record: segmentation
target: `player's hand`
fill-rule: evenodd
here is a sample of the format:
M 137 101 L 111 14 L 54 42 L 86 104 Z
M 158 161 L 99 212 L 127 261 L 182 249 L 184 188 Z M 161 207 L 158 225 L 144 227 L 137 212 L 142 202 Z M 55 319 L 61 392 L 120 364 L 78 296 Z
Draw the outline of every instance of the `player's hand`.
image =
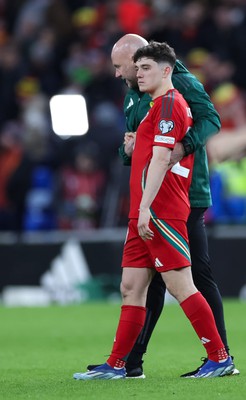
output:
M 181 160 L 183 159 L 184 155 L 184 150 L 183 146 L 181 142 L 177 142 L 171 154 L 171 156 L 169 164 L 169 169 L 171 168 L 177 163 Z
M 150 211 L 148 208 L 143 210 L 140 209 L 139 214 L 138 223 L 137 228 L 138 226 L 138 232 L 140 237 L 144 240 L 152 240 L 154 235 L 153 231 L 149 228 L 150 215 Z
M 135 143 L 136 133 L 134 132 L 126 132 L 124 138 L 124 149 L 126 154 L 130 157 L 132 156 L 133 151 Z

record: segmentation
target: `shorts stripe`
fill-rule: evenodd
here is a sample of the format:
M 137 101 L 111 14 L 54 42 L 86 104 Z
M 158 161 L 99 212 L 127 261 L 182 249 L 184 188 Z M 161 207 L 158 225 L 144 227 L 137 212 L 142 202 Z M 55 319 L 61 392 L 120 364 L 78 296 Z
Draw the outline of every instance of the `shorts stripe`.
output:
M 162 220 L 158 219 L 154 219 L 152 214 L 152 218 L 151 220 L 157 229 L 166 240 L 182 254 L 183 254 L 188 261 L 191 262 L 189 247 L 187 243 L 181 235 L 167 224 L 167 223 Z

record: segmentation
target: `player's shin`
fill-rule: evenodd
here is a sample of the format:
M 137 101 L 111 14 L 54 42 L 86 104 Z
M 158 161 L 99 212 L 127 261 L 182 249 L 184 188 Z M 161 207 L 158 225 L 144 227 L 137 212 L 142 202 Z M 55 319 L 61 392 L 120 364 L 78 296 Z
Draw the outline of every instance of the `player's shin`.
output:
M 146 314 L 146 308 L 144 307 L 127 305 L 123 305 L 121 309 L 121 313 L 119 322 L 111 354 L 107 361 L 109 365 L 115 368 L 121 368 L 125 365 L 128 355 L 132 349 L 134 344 L 144 325 Z
M 180 304 L 184 312 L 188 318 L 206 350 L 209 359 L 216 362 L 221 362 L 227 359 L 228 355 L 224 347 L 223 343 L 217 330 L 213 314 L 209 305 L 199 291 L 189 297 Z

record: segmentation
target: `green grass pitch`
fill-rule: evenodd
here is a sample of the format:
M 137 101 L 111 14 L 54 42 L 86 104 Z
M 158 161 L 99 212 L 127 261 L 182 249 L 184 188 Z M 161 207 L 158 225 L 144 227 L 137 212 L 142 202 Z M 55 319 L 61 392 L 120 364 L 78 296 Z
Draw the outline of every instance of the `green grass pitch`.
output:
M 240 370 L 240 376 L 198 380 L 182 379 L 178 376 L 200 365 L 200 359 L 205 353 L 190 325 L 177 304 L 167 304 L 150 342 L 148 352 L 145 356 L 144 370 L 147 378 L 144 380 L 96 381 L 86 382 L 72 380 L 73 372 L 85 371 L 87 363 L 103 363 L 110 352 L 119 315 L 120 305 L 105 303 L 91 303 L 74 306 L 55 306 L 44 308 L 8 308 L 0 307 L 0 398 L 6 400 L 30 399 L 35 400 L 59 400 L 63 399 L 72 400 L 78 399 L 95 400 L 127 399 L 176 400 L 244 400 L 246 396 L 246 303 L 233 300 L 224 300 L 228 335 L 231 351 L 235 357 L 236 365 Z

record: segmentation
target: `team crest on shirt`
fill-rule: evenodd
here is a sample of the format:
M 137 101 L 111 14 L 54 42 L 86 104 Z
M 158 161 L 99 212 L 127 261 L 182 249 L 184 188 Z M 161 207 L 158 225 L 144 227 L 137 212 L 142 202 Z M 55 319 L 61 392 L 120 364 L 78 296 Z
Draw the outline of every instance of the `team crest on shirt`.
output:
M 159 128 L 162 134 L 165 134 L 171 131 L 172 129 L 173 131 L 174 126 L 174 122 L 170 120 L 169 121 L 163 120 L 162 119 L 159 123 Z

